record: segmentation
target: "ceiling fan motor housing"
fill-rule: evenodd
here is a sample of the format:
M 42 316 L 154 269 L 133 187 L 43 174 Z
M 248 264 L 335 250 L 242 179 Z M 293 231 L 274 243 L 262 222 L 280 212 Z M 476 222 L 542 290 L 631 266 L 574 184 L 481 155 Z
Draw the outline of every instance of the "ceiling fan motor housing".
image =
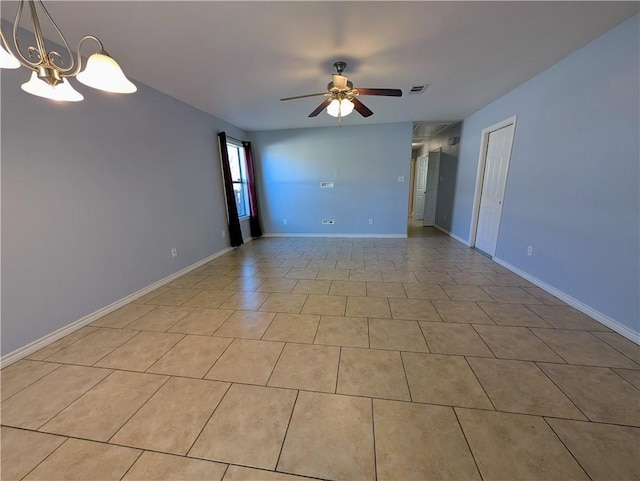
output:
M 349 81 L 347 77 L 339 74 L 332 74 L 332 81 L 328 85 L 328 91 L 344 91 L 353 89 L 353 82 Z

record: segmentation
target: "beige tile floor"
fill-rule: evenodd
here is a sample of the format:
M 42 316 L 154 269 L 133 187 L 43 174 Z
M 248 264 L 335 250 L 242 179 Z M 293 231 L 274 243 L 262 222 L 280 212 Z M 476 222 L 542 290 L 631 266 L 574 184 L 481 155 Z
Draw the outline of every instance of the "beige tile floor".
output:
M 1 470 L 3 479 L 154 480 L 391 480 L 466 479 L 543 480 L 640 480 L 640 347 L 449 237 L 428 228 L 412 228 L 408 239 L 264 238 L 248 243 L 2 370 Z

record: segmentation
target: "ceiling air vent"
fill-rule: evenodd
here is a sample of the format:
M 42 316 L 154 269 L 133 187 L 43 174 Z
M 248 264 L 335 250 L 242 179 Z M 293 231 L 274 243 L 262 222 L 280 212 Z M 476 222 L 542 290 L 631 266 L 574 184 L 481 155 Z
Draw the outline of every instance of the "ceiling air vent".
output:
M 409 92 L 409 94 L 416 94 L 424 92 L 428 86 L 428 84 L 426 85 L 420 85 L 412 86 Z

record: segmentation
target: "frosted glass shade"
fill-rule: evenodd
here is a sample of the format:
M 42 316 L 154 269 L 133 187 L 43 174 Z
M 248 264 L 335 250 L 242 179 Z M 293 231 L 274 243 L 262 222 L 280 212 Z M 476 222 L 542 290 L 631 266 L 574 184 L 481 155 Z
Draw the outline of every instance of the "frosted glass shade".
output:
M 21 85 L 22 89 L 30 94 L 58 101 L 71 101 L 69 102 L 81 101 L 84 99 L 83 95 L 75 90 L 66 79 L 63 79 L 61 83 L 53 87 L 38 77 L 36 72 L 32 72 L 31 77 L 29 81 Z
M 20 67 L 20 64 L 18 60 L 4 48 L 5 47 L 0 46 L 0 68 L 15 69 Z
M 344 117 L 350 114 L 354 109 L 354 104 L 350 100 L 346 99 L 339 100 L 334 98 L 327 108 L 327 113 L 334 117 Z
M 116 61 L 105 52 L 101 51 L 90 56 L 87 61 L 85 69 L 76 76 L 77 80 L 82 83 L 93 88 L 114 93 L 133 93 L 138 89 L 133 83 L 129 81 Z

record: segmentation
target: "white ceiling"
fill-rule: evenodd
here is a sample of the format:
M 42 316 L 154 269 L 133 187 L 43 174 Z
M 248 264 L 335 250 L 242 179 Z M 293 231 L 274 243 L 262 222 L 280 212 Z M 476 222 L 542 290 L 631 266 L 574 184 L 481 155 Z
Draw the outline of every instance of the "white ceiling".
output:
M 367 120 L 355 113 L 342 120 L 344 125 L 407 121 L 459 121 L 638 12 L 639 2 L 570 2 L 482 1 L 459 2 L 333 1 L 311 2 L 186 1 L 48 1 L 47 7 L 73 47 L 84 33 L 97 35 L 133 81 L 138 81 L 249 131 L 336 125 L 336 119 L 323 113 L 313 119 L 306 116 L 324 99 L 320 97 L 280 102 L 278 98 L 325 91 L 336 60 L 347 61 L 346 74 L 356 87 L 403 89 L 403 98 L 365 97 L 360 98 L 375 114 Z M 16 8 L 14 2 L 1 2 L 3 18 L 12 20 Z M 423 94 L 406 95 L 412 85 L 430 84 Z

